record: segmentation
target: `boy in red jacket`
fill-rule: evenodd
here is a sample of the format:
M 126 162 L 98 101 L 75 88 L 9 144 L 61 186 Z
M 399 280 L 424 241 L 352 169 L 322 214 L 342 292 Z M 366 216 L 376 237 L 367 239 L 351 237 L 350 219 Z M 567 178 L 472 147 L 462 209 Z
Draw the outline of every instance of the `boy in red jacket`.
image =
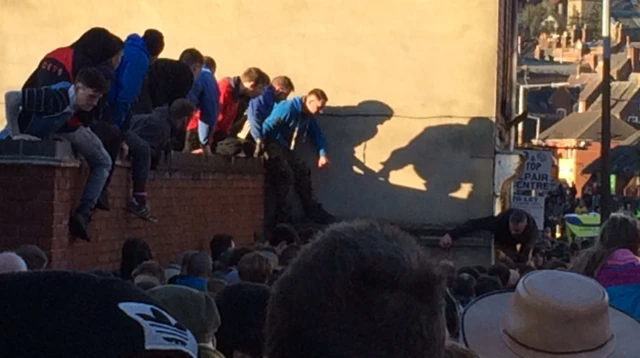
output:
M 224 78 L 218 82 L 219 92 L 219 110 L 218 117 L 214 133 L 215 140 L 219 141 L 229 136 L 232 127 L 237 118 L 242 114 L 239 110 L 244 99 L 248 103 L 248 99 L 254 98 L 261 94 L 263 90 L 270 82 L 268 75 L 258 68 L 252 67 L 244 71 L 241 76 L 230 77 Z

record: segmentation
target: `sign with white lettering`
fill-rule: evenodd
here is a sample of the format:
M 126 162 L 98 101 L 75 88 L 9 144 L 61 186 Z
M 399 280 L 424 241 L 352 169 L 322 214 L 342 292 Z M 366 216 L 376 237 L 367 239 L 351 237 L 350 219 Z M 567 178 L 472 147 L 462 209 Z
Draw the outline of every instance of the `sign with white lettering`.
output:
M 548 192 L 552 190 L 552 167 L 553 161 L 551 152 L 542 150 L 523 150 L 526 160 L 522 174 L 514 183 L 511 207 L 523 210 L 533 216 L 539 229 L 544 229 L 544 220 L 545 198 Z

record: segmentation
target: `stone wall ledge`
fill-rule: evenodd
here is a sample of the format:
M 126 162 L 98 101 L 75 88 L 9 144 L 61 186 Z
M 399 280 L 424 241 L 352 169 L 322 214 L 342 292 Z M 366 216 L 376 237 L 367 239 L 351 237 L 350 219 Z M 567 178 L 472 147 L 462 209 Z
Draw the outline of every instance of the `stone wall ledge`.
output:
M 42 140 L 38 141 L 24 140 L 0 140 L 0 163 L 7 164 L 25 164 L 69 167 L 80 166 L 81 158 L 76 157 L 69 142 L 62 140 Z M 173 151 L 167 158 L 162 160 L 157 169 L 166 173 L 184 172 L 246 174 L 263 174 L 264 170 L 263 164 L 260 159 L 241 157 L 231 157 L 219 155 L 208 157 Z M 123 167 L 130 167 L 130 163 L 126 160 L 118 160 L 115 165 Z

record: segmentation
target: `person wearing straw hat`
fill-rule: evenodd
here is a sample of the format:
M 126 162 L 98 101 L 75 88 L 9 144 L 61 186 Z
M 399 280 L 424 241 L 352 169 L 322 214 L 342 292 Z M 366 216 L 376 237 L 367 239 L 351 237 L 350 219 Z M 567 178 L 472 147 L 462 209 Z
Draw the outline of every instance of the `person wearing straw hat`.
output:
M 483 357 L 518 358 L 623 358 L 640 357 L 640 323 L 630 316 L 610 306 L 608 296 L 604 288 L 593 279 L 574 273 L 551 270 L 544 270 L 530 273 L 524 276 L 514 291 L 501 291 L 482 296 L 467 306 L 462 316 L 462 342 Z

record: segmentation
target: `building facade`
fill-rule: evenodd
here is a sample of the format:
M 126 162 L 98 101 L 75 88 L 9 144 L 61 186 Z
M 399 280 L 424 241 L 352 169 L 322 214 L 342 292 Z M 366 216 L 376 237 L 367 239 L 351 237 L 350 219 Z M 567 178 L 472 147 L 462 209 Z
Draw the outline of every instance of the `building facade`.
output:
M 474 1 L 462 0 L 438 1 L 404 0 L 398 3 L 329 0 L 320 2 L 307 0 L 266 2 L 247 0 L 199 0 L 189 4 L 166 0 L 58 1 L 50 3 L 33 0 L 0 0 L 0 63 L 3 69 L 0 84 L 1 92 L 20 87 L 46 52 L 71 43 L 90 27 L 103 26 L 122 37 L 156 27 L 164 33 L 166 44 L 162 57 L 176 58 L 184 48 L 194 47 L 217 60 L 219 78 L 238 74 L 249 66 L 259 66 L 272 76 L 284 74 L 294 79 L 297 96 L 314 87 L 324 88 L 329 97 L 329 107 L 320 122 L 327 138 L 332 165 L 326 170 L 317 170 L 309 149 L 301 148 L 311 167 L 318 196 L 328 210 L 343 218 L 363 217 L 414 223 L 449 224 L 493 213 L 493 172 L 497 121 L 505 122 L 512 117 L 516 3 L 512 1 Z

